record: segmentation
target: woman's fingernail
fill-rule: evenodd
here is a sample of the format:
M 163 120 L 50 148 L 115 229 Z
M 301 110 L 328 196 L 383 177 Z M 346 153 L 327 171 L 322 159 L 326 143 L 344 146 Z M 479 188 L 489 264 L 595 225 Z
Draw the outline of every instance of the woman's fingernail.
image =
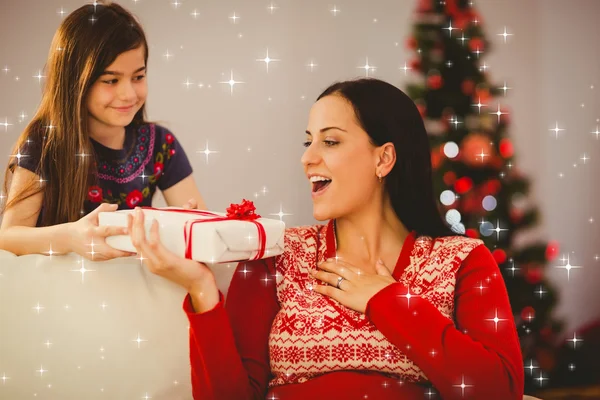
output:
M 378 263 L 382 265 L 384 264 L 381 258 L 380 260 L 379 258 Z
M 332 262 L 333 260 L 333 258 L 330 258 L 326 259 L 326 262 Z

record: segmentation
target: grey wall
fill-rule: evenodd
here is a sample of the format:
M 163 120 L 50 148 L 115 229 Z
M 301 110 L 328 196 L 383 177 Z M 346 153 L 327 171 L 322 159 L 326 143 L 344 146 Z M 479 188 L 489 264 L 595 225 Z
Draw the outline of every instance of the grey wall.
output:
M 399 69 L 411 57 L 403 45 L 410 32 L 413 0 L 336 1 L 337 15 L 330 11 L 335 3 L 312 0 L 279 0 L 271 13 L 268 1 L 204 1 L 182 0 L 177 8 L 168 0 L 124 0 L 120 3 L 138 15 L 146 29 L 150 45 L 148 110 L 151 118 L 168 126 L 182 142 L 195 169 L 195 178 L 210 208 L 218 211 L 244 197 L 253 199 L 262 215 L 276 214 L 282 207 L 287 225 L 313 223 L 309 190 L 299 162 L 308 111 L 317 94 L 332 81 L 364 75 L 365 58 L 377 68 L 368 74 L 403 87 L 412 76 Z M 557 313 L 567 319 L 569 330 L 600 316 L 600 294 L 594 289 L 600 281 L 600 234 L 599 191 L 595 178 L 600 171 L 600 142 L 591 132 L 599 125 L 600 55 L 598 51 L 600 2 L 589 0 L 566 1 L 552 0 L 484 0 L 476 2 L 483 16 L 487 34 L 494 44 L 493 52 L 485 58 L 492 79 L 513 88 L 501 102 L 510 108 L 511 128 L 520 167 L 533 181 L 532 200 L 540 206 L 545 218 L 540 226 L 518 238 L 523 243 L 538 237 L 559 240 L 562 253 L 582 269 L 572 270 L 568 281 L 559 261 L 552 263 L 550 275 L 561 290 L 561 303 Z M 43 67 L 53 33 L 63 18 L 57 13 L 62 7 L 67 13 L 84 3 L 78 0 L 2 0 L 0 18 L 0 125 L 0 143 L 5 156 L 39 103 L 41 87 L 35 76 Z M 232 70 L 236 80 L 245 82 L 235 86 L 232 94 L 227 84 Z M 268 73 L 263 59 L 268 48 L 270 58 L 282 60 L 270 63 Z M 499 35 L 505 26 L 512 35 L 505 44 Z M 550 129 L 557 122 L 563 129 L 557 140 Z M 202 151 L 208 142 L 209 149 L 218 151 L 207 160 Z M 229 18 L 235 12 L 241 18 L 235 23 Z M 590 158 L 585 164 L 580 159 L 584 153 Z M 156 205 L 165 204 L 158 195 Z M 311 72 L 310 62 L 317 64 Z M 197 19 L 190 13 L 198 11 Z

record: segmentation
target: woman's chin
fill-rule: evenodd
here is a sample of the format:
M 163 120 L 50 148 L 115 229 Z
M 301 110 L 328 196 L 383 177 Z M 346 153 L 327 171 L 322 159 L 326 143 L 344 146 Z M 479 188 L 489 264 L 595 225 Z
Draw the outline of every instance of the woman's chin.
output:
M 326 221 L 331 219 L 331 214 L 330 210 L 326 210 L 322 208 L 325 208 L 321 206 L 313 206 L 313 218 L 318 221 Z

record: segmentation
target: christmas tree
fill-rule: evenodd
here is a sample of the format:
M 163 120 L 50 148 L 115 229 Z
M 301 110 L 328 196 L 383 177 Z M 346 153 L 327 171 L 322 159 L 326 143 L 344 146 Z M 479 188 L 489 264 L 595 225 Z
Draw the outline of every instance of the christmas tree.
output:
M 521 343 L 526 377 L 525 392 L 530 393 L 550 385 L 548 378 L 556 366 L 554 342 L 561 325 L 552 319 L 551 312 L 556 301 L 556 294 L 544 279 L 544 266 L 557 256 L 558 246 L 555 242 L 537 242 L 517 247 L 515 240 L 517 234 L 537 224 L 539 217 L 538 209 L 528 201 L 529 182 L 519 170 L 515 161 L 513 147 L 508 130 L 510 122 L 508 110 L 502 104 L 508 87 L 491 84 L 483 57 L 490 49 L 490 43 L 484 36 L 481 17 L 474 8 L 471 0 L 420 0 L 415 15 L 416 20 L 412 35 L 407 42 L 415 57 L 406 68 L 412 69 L 417 79 L 408 85 L 408 93 L 417 105 L 424 119 L 430 139 L 435 190 L 439 196 L 441 211 L 454 231 L 483 241 L 491 251 L 501 270 L 508 292 Z

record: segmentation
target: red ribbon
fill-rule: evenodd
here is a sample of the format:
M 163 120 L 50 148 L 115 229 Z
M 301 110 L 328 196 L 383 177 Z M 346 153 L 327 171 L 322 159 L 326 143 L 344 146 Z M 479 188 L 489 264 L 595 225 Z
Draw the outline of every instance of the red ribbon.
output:
M 255 208 L 252 202 L 244 199 L 241 204 L 231 204 L 227 211 L 227 216 L 222 216 L 208 211 L 198 210 L 188 210 L 162 209 L 151 207 L 140 207 L 143 209 L 164 212 L 170 212 L 184 214 L 192 214 L 210 218 L 194 219 L 187 220 L 184 226 L 185 254 L 185 258 L 192 259 L 192 245 L 193 241 L 192 234 L 194 225 L 199 223 L 237 220 L 250 222 L 256 225 L 258 232 L 258 241 L 259 249 L 256 255 L 250 260 L 256 260 L 260 259 L 264 256 L 266 243 L 266 233 L 263 225 L 255 220 L 261 217 L 255 213 Z

